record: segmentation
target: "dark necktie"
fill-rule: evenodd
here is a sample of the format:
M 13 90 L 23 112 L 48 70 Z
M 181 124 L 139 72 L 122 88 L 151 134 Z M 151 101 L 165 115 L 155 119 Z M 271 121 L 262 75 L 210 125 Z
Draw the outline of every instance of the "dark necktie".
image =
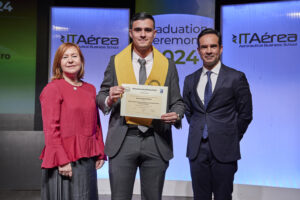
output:
M 210 71 L 208 71 L 206 72 L 207 76 L 207 83 L 205 88 L 204 99 L 205 108 L 206 108 L 210 99 L 212 95 L 212 84 L 211 79 L 210 77 L 212 72 Z
M 139 65 L 140 63 L 139 78 L 139 84 L 142 85 L 145 83 L 147 78 L 146 73 L 146 66 L 145 68 L 146 60 L 144 59 L 138 59 Z M 144 133 L 148 130 L 148 127 L 140 125 L 138 125 L 138 129 Z
M 208 71 L 206 72 L 207 76 L 207 83 L 205 88 L 204 97 L 204 105 L 206 110 L 207 108 L 208 103 L 211 98 L 212 94 L 212 84 L 211 79 L 210 77 L 212 72 L 210 71 Z M 206 122 L 204 128 L 203 132 L 203 136 L 202 136 L 205 140 L 208 136 L 208 132 L 207 125 Z
M 139 64 L 140 63 L 139 78 L 139 84 L 141 84 L 141 85 L 145 83 L 147 78 L 146 73 L 146 66 L 145 68 L 146 60 L 144 59 L 138 59 Z

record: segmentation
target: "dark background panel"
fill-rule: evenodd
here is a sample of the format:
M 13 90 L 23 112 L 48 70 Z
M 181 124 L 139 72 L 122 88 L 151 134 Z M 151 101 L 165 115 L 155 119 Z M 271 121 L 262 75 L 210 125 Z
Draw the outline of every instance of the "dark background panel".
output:
M 0 131 L 0 178 L 0 189 L 19 190 L 34 190 L 40 188 L 41 178 L 41 172 L 40 168 L 41 164 L 39 157 L 44 145 L 44 135 L 42 131 Z

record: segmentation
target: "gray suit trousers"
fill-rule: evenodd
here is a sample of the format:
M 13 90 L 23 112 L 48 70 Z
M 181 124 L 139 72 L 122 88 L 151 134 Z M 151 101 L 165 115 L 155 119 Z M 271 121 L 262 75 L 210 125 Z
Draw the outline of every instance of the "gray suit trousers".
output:
M 146 137 L 134 135 L 127 135 L 119 151 L 116 156 L 109 158 L 109 173 L 111 190 L 112 196 L 112 200 L 131 200 L 132 198 L 133 188 L 137 170 L 139 167 L 140 174 L 141 190 L 142 200 L 161 200 L 162 196 L 163 184 L 164 186 L 165 173 L 170 162 L 163 160 L 156 146 L 154 136 L 148 136 Z

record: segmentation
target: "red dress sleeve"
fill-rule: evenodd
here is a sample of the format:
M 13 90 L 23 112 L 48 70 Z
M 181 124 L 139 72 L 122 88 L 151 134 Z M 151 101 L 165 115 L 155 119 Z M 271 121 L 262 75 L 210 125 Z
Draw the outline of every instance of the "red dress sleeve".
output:
M 60 128 L 61 105 L 63 101 L 59 90 L 55 84 L 51 82 L 44 88 L 40 96 L 41 107 L 42 109 L 43 129 L 45 137 L 45 146 L 40 157 L 43 161 L 42 164 L 42 168 L 51 168 L 69 163 L 70 161 L 68 157 L 62 144 Z
M 102 151 L 101 155 L 98 156 L 98 160 L 107 160 L 107 158 L 105 154 L 104 153 L 104 148 L 103 137 L 101 124 L 100 119 L 99 111 L 97 106 L 96 105 L 97 113 L 97 124 L 96 139 L 100 145 L 100 148 Z

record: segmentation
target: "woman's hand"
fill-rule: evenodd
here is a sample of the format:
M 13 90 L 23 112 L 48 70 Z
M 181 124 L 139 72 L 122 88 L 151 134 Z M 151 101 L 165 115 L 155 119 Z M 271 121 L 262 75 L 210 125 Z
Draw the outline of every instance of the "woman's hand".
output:
M 63 165 L 62 165 L 58 167 L 59 174 L 63 175 L 61 176 L 66 176 L 71 178 L 72 176 L 72 168 L 70 163 L 67 164 Z
M 101 168 L 104 164 L 105 161 L 103 160 L 97 160 L 96 163 L 95 167 L 96 169 L 97 170 Z

